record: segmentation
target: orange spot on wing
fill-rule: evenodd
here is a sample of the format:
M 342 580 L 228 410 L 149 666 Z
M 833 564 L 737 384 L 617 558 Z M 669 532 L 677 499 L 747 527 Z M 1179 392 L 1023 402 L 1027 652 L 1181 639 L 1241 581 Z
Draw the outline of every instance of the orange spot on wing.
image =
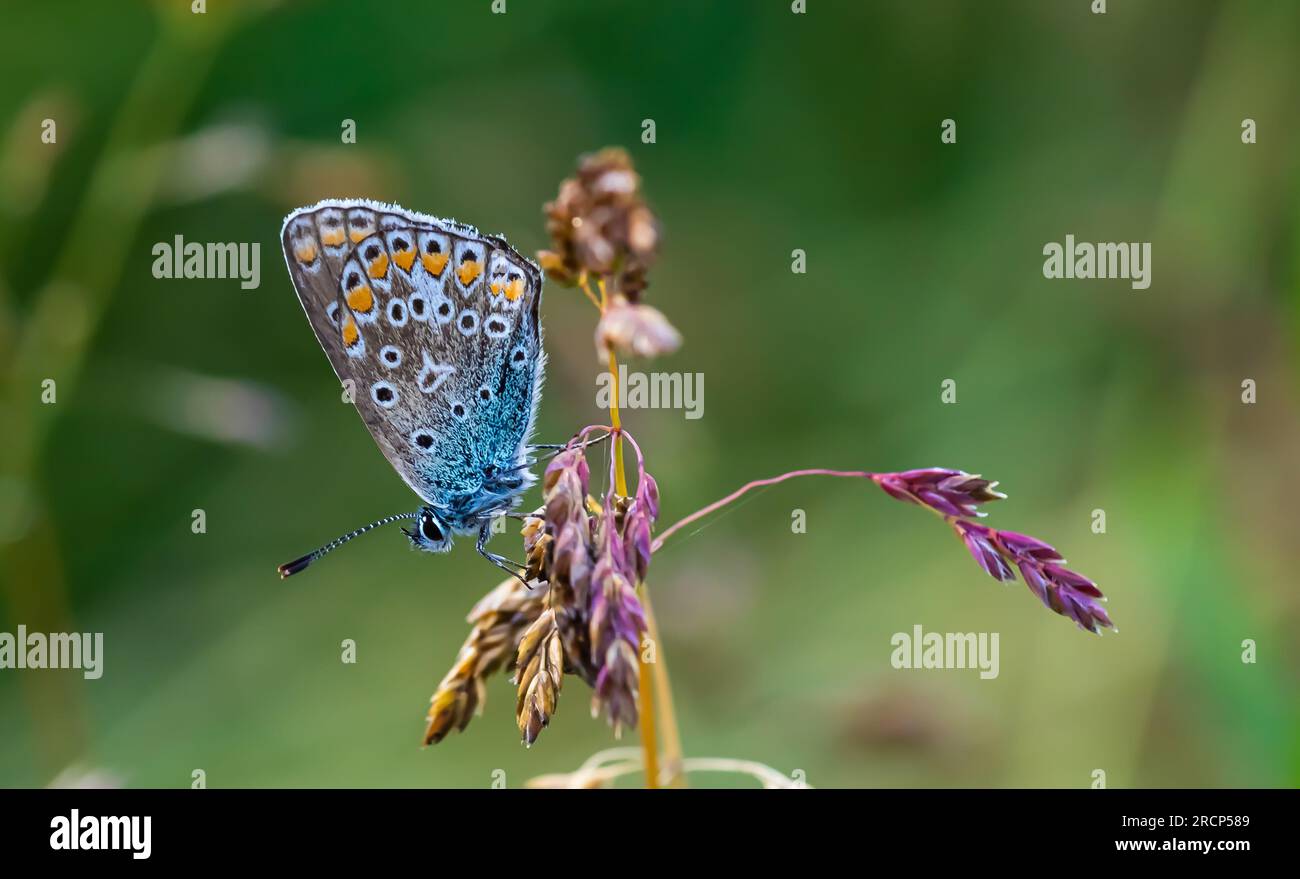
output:
M 355 321 L 350 315 L 345 320 L 342 329 L 342 336 L 345 346 L 350 347 L 354 345 L 359 338 L 359 330 Z
M 354 244 L 358 244 L 367 237 L 374 232 L 374 228 L 372 224 L 371 226 L 355 229 L 349 233 L 349 237 Z
M 346 300 L 349 307 L 355 312 L 364 314 L 369 312 L 373 306 L 373 297 L 372 292 L 369 286 L 363 285 L 349 291 L 346 295 Z
M 328 246 L 336 246 L 344 243 L 345 232 L 340 228 L 321 232 L 320 236 L 322 243 Z
M 295 249 L 294 253 L 296 258 L 305 265 L 309 265 L 315 262 L 318 252 L 314 243 L 308 242 Z
M 434 254 L 422 253 L 421 260 L 424 267 L 431 275 L 438 277 L 441 275 L 448 261 L 448 254 L 444 253 Z
M 471 260 L 462 263 L 457 272 L 462 285 L 467 287 L 482 273 L 482 264 L 478 261 Z
M 382 254 L 369 264 L 368 273 L 371 278 L 378 279 L 386 276 L 388 269 L 389 260 L 387 254 Z
M 517 279 L 509 282 L 505 287 L 504 292 L 507 299 L 511 301 L 515 301 L 523 295 L 524 289 L 524 283 L 522 279 Z
M 498 281 L 495 281 L 490 284 L 490 291 L 492 295 L 501 295 L 503 287 L 502 283 Z
M 393 260 L 403 271 L 409 272 L 413 264 L 415 256 L 415 250 L 410 250 L 394 253 Z

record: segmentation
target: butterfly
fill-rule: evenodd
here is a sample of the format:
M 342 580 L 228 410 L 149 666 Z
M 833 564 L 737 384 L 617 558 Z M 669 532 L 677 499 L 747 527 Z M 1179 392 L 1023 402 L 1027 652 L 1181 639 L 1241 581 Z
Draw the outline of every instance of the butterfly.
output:
M 477 549 L 487 559 L 515 576 L 521 566 L 485 549 L 493 518 L 516 507 L 523 492 L 534 482 L 529 454 L 542 446 L 530 445 L 545 367 L 539 312 L 543 282 L 539 268 L 497 236 L 484 235 L 471 226 L 363 199 L 330 199 L 288 214 L 281 231 L 283 250 L 296 293 L 316 337 L 383 455 L 424 503 L 416 511 L 387 517 L 351 532 L 278 569 L 287 578 L 354 537 L 395 521 L 414 520 L 414 528 L 402 528 L 416 549 L 446 553 L 456 534 L 478 534 Z

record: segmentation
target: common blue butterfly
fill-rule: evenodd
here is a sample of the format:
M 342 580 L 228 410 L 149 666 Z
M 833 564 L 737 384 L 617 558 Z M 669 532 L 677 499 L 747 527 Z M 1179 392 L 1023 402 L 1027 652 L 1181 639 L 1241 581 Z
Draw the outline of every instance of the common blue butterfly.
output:
M 349 533 L 278 569 L 282 577 L 289 577 L 347 541 L 378 526 L 409 519 L 417 523 L 404 531 L 416 548 L 431 552 L 448 552 L 454 535 L 478 533 L 478 552 L 513 575 L 512 562 L 485 549 L 493 517 L 516 507 L 523 491 L 535 481 L 528 455 L 545 363 L 539 315 L 543 278 L 537 266 L 496 236 L 483 235 L 472 227 L 366 199 L 332 199 L 291 212 L 282 224 L 282 246 L 297 295 L 318 340 L 380 450 L 424 504 L 415 512 L 391 516 Z

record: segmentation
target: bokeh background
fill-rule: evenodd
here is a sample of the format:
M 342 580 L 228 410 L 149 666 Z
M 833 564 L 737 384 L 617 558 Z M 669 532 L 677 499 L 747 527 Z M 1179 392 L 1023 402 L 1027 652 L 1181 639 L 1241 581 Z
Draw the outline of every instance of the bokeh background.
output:
M 301 577 L 279 582 L 275 566 L 354 526 L 414 504 L 340 393 L 295 299 L 277 247 L 282 216 L 327 195 L 363 195 L 474 223 L 530 253 L 546 245 L 541 209 L 582 153 L 609 144 L 630 150 L 666 232 L 648 296 L 685 334 L 681 351 L 646 368 L 704 373 L 705 417 L 658 409 L 625 413 L 663 490 L 664 525 L 752 479 L 799 467 L 958 467 L 998 479 L 1011 498 L 992 507 L 990 523 L 1047 538 L 1106 590 L 1120 634 L 1096 639 L 1044 609 L 1021 584 L 996 585 L 934 519 L 855 481 L 800 481 L 769 489 L 656 556 L 651 582 L 687 754 L 755 759 L 820 786 L 1087 786 L 1102 768 L 1109 786 L 1294 786 L 1300 779 L 1297 622 L 1298 375 L 1300 3 L 1112 0 L 1102 16 L 1086 0 L 810 2 L 805 16 L 785 2 L 509 2 L 507 15 L 491 15 L 489 2 L 210 2 L 201 16 L 187 2 L 4 2 L 0 60 L 0 630 L 104 632 L 104 677 L 86 682 L 77 671 L 0 671 L 0 784 L 98 783 L 178 787 L 202 768 L 209 786 L 487 786 L 500 768 L 510 784 L 575 767 L 613 741 L 579 680 L 568 679 L 555 721 L 530 751 L 519 746 L 508 680 L 493 680 L 485 715 L 434 749 L 419 748 L 427 697 L 457 654 L 469 609 L 499 578 L 467 545 L 445 558 L 412 553 L 393 529 L 363 539 Z M 538 435 L 551 442 L 596 419 L 592 310 L 576 292 L 550 286 L 543 307 L 550 364 Z M 1153 285 L 1043 279 L 1041 247 L 1070 233 L 1080 240 L 1153 242 Z M 1001 633 L 1001 676 L 890 668 L 890 635 L 913 628 Z M 179 235 L 190 241 L 261 242 L 261 288 L 243 292 L 236 281 L 153 279 L 151 246 Z M 745 778 L 699 776 L 695 785 L 751 785 Z M 39 142 L 43 118 L 57 119 L 57 145 Z M 940 144 L 942 119 L 957 120 L 958 143 Z M 807 275 L 790 273 L 792 249 L 807 250 Z M 39 403 L 43 379 L 57 380 L 57 404 Z M 1242 119 L 1257 120 L 1258 144 L 1241 143 Z M 943 379 L 957 381 L 957 405 L 939 402 Z M 344 638 L 358 642 L 358 663 L 339 662 Z M 340 143 L 342 120 L 356 120 L 358 143 Z M 792 510 L 807 512 L 807 534 L 791 533 Z M 657 143 L 640 142 L 644 118 L 656 120 Z M 206 510 L 207 534 L 190 532 L 195 508 Z M 1257 382 L 1258 403 L 1241 403 L 1244 379 Z M 1243 639 L 1258 643 L 1258 662 L 1241 662 Z M 1106 510 L 1107 533 L 1091 532 L 1092 510 Z

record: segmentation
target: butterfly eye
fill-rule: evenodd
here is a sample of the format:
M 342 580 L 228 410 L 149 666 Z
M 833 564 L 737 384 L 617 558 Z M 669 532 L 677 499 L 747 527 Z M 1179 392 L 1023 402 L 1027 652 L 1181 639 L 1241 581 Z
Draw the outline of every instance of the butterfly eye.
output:
M 442 542 L 445 538 L 445 533 L 439 525 L 435 517 L 427 512 L 421 516 L 420 529 L 422 536 L 429 541 L 435 543 Z

